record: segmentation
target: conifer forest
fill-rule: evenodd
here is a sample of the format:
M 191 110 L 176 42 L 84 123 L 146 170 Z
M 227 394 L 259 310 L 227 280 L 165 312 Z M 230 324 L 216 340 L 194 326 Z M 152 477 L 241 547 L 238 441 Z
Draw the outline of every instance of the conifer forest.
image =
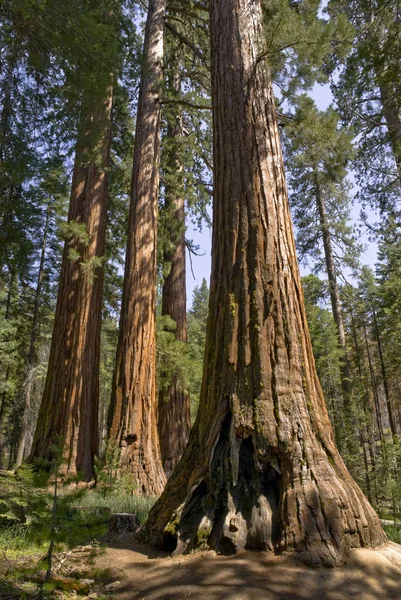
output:
M 110 598 L 125 599 L 201 598 L 247 600 L 401 599 L 401 49 L 401 5 L 395 0 L 0 0 L 0 599 Z

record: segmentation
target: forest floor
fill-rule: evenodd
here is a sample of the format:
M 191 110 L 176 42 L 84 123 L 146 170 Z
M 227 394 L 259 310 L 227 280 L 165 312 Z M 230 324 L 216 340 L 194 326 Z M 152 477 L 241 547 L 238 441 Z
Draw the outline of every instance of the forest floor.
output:
M 330 569 L 322 568 L 316 569 L 306 568 L 287 556 L 276 556 L 271 553 L 245 551 L 229 557 L 217 555 L 211 551 L 184 556 L 171 557 L 136 543 L 131 533 L 120 538 L 109 546 L 95 562 L 99 569 L 108 569 L 111 583 L 108 587 L 108 596 L 116 600 L 175 600 L 187 598 L 191 600 L 393 600 L 401 600 L 401 546 L 391 542 L 378 549 L 361 549 L 352 551 L 347 565 L 342 568 Z

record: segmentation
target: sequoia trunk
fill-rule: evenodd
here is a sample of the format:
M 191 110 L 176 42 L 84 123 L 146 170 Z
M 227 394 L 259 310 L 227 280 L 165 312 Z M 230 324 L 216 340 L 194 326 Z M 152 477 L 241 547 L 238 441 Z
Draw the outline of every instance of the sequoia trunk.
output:
M 164 21 L 166 0 L 150 0 L 144 42 L 144 60 L 138 104 L 127 249 L 118 345 L 109 416 L 109 443 L 121 449 L 120 467 L 130 470 L 143 493 L 158 494 L 164 489 L 165 477 L 161 461 L 156 418 L 156 345 L 155 341 L 156 307 L 156 255 L 157 213 L 159 181 L 160 129 L 160 102 L 159 95 L 161 91 L 164 31 Z
M 167 132 L 169 153 L 167 161 L 170 182 L 166 187 L 165 209 L 168 221 L 172 223 L 173 230 L 169 232 L 170 242 L 174 247 L 173 252 L 165 252 L 164 261 L 170 265 L 170 270 L 164 282 L 162 293 L 162 314 L 170 316 L 176 323 L 175 335 L 177 340 L 183 342 L 187 342 L 186 295 L 185 218 L 185 205 L 183 191 L 183 169 L 181 153 L 182 133 L 182 117 L 180 108 L 174 107 L 173 114 L 169 115 Z M 159 391 L 158 418 L 158 425 L 162 462 L 167 478 L 171 475 L 181 456 L 188 440 L 191 425 L 190 418 L 190 396 L 175 379 L 171 384 L 168 389 Z M 180 94 L 181 88 L 180 76 L 175 74 L 173 84 L 175 94 Z
M 164 493 L 151 511 L 143 530 L 143 537 L 178 552 L 187 552 L 200 547 L 209 547 L 228 554 L 244 547 L 295 551 L 300 560 L 315 564 L 338 565 L 350 547 L 378 545 L 386 541 L 378 517 L 348 472 L 335 446 L 332 430 L 316 372 L 306 318 L 292 230 L 274 101 L 265 56 L 260 2 L 256 0 L 211 0 L 212 76 L 215 187 L 211 293 L 203 382 L 198 416 L 182 459 L 168 482 Z
M 103 106 L 91 114 L 87 113 L 83 115 L 75 159 L 68 219 L 71 229 L 64 247 L 55 318 L 47 375 L 30 457 L 30 461 L 52 461 L 52 445 L 58 443 L 64 446 L 64 471 L 69 474 L 82 473 L 87 481 L 94 476 L 94 459 L 98 446 L 98 412 L 100 341 L 103 286 L 103 270 L 101 263 L 104 254 L 108 195 L 108 170 L 110 159 L 111 115 L 112 93 L 111 87 Z

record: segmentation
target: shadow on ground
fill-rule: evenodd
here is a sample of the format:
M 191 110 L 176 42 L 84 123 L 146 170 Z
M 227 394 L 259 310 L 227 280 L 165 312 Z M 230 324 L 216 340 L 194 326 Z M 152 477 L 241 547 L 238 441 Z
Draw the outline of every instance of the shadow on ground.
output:
M 353 551 L 349 564 L 343 568 L 331 569 L 310 569 L 300 565 L 288 557 L 277 557 L 270 553 L 245 551 L 230 557 L 219 556 L 209 552 L 171 558 L 164 553 L 158 552 L 136 543 L 132 537 L 127 536 L 116 542 L 98 559 L 99 567 L 111 567 L 114 580 L 119 582 L 112 591 L 112 598 L 124 600 L 174 600 L 188 598 L 192 600 L 329 600 L 401 600 L 401 546 L 391 543 L 379 549 L 366 549 Z

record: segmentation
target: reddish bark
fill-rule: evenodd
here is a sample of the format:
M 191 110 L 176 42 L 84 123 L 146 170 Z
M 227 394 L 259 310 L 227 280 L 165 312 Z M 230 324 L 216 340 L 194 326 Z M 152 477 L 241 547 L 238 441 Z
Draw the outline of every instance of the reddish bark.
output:
M 211 291 L 203 382 L 198 416 L 182 459 L 167 484 L 163 494 L 151 511 L 141 535 L 146 539 L 180 553 L 206 547 L 229 554 L 245 547 L 294 551 L 300 560 L 314 564 L 336 565 L 341 563 L 347 550 L 353 547 L 378 545 L 386 541 L 378 517 L 348 472 L 335 446 L 333 434 L 315 368 L 295 250 L 272 87 L 265 58 L 266 50 L 262 26 L 262 12 L 259 0 L 211 0 L 212 82 L 214 137 L 214 216 Z
M 103 288 L 103 267 L 97 264 L 104 254 L 108 195 L 108 172 L 110 151 L 112 90 L 110 89 L 103 107 L 96 112 L 84 116 L 77 146 L 71 192 L 68 220 L 85 226 L 86 235 L 74 236 L 67 240 L 64 247 L 53 333 L 46 382 L 30 457 L 31 461 L 53 461 L 53 445 L 62 443 L 64 460 L 63 471 L 67 474 L 82 473 L 86 481 L 94 476 L 94 460 L 98 447 L 98 416 L 100 341 Z
M 120 466 L 132 473 L 137 484 L 144 493 L 159 494 L 163 489 L 165 477 L 161 461 L 156 418 L 156 344 L 155 340 L 156 320 L 156 268 L 157 212 L 159 181 L 160 130 L 160 88 L 162 81 L 162 67 L 166 0 L 150 0 L 144 42 L 144 65 L 142 73 L 138 104 L 127 249 L 118 345 L 109 416 L 109 442 L 121 449 Z

